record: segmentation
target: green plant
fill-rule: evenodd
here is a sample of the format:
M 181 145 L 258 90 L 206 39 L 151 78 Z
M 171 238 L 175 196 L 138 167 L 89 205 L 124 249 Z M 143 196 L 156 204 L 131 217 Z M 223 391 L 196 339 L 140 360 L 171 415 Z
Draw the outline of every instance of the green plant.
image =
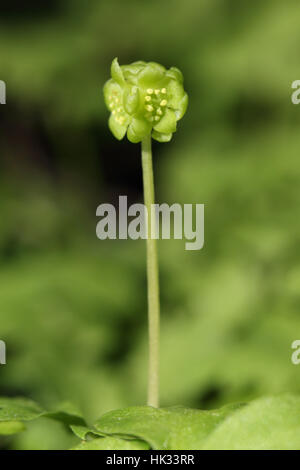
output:
M 67 426 L 82 441 L 73 448 L 79 450 L 145 450 L 149 449 L 160 450 L 226 450 L 257 449 L 261 450 L 300 449 L 300 424 L 299 420 L 300 406 L 300 397 L 290 394 L 285 394 L 278 397 L 264 397 L 247 404 L 236 404 L 223 407 L 217 410 L 204 411 L 178 407 L 163 408 L 143 407 L 134 407 L 113 411 L 105 414 L 91 426 L 87 425 L 80 413 L 69 405 L 63 405 L 51 411 L 47 411 L 32 401 L 24 399 L 0 399 L 0 435 L 9 435 L 24 431 L 25 424 L 44 418 L 55 420 Z
M 145 206 L 147 211 L 147 264 L 148 298 L 149 339 L 148 406 L 159 407 L 159 320 L 160 314 L 157 248 L 156 239 L 150 235 L 155 232 L 155 222 L 151 215 L 151 208 L 155 202 L 151 141 L 151 137 L 160 142 L 169 142 L 176 129 L 176 122 L 182 118 L 186 111 L 188 102 L 188 97 L 183 87 L 183 76 L 179 69 L 173 67 L 167 70 L 161 65 L 154 62 L 146 63 L 142 61 L 135 62 L 129 65 L 120 66 L 116 57 L 111 64 L 111 78 L 104 86 L 104 96 L 106 104 L 111 113 L 109 120 L 109 126 L 114 136 L 118 139 L 122 139 L 126 133 L 129 140 L 133 143 L 142 142 L 142 162 Z
M 69 405 L 64 405 L 51 411 L 45 410 L 29 400 L 17 399 L 0 399 L 0 434 L 7 435 L 18 433 L 24 430 L 24 423 L 42 419 L 52 419 L 64 424 L 82 441 L 73 448 L 82 450 L 87 449 L 216 449 L 300 449 L 300 425 L 298 416 L 300 412 L 300 396 L 289 394 L 260 398 L 249 403 L 229 405 L 216 410 L 204 411 L 180 407 L 158 408 L 158 350 L 159 328 L 159 300 L 157 254 L 155 241 L 148 237 L 147 248 L 149 312 L 150 351 L 148 406 L 126 408 L 107 413 L 92 425 L 88 425 L 83 417 Z M 123 138 L 126 133 L 132 142 L 142 142 L 142 157 L 146 207 L 154 202 L 154 192 L 151 147 L 151 136 L 160 141 L 168 141 L 174 131 L 174 120 L 182 116 L 186 108 L 187 98 L 182 87 L 181 75 L 177 72 L 172 78 L 157 64 L 151 64 L 152 78 L 160 76 L 162 80 L 172 80 L 176 82 L 177 98 L 172 117 L 166 116 L 164 129 L 156 127 L 155 120 L 149 122 L 149 116 L 143 114 L 147 102 L 140 99 L 139 74 L 149 69 L 147 64 L 139 62 L 132 67 L 135 72 L 130 72 L 132 66 L 120 67 L 115 59 L 112 69 L 112 80 L 106 85 L 105 92 L 106 101 L 109 105 L 113 104 L 110 91 L 117 90 L 116 96 L 126 108 L 124 115 L 113 114 L 110 118 L 110 127 L 116 138 Z M 152 94 L 147 92 L 142 86 L 142 96 L 151 98 Z M 128 89 L 128 77 L 136 84 Z M 151 232 L 151 219 L 147 229 Z M 155 106 L 150 112 L 156 115 Z

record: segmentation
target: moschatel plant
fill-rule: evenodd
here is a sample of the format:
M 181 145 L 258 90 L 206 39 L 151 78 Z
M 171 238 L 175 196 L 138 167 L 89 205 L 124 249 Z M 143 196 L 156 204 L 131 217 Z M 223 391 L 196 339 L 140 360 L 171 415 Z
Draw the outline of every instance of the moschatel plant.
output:
M 260 398 L 249 403 L 241 403 L 225 406 L 217 410 L 204 411 L 180 407 L 159 408 L 159 318 L 160 314 L 159 295 L 158 262 L 156 240 L 151 238 L 153 223 L 150 207 L 154 202 L 154 188 L 151 145 L 152 138 L 160 142 L 169 142 L 176 129 L 177 123 L 187 111 L 188 98 L 183 86 L 183 78 L 181 73 L 176 67 L 168 69 L 154 62 L 147 63 L 139 61 L 130 65 L 120 66 L 115 58 L 111 67 L 111 78 L 104 86 L 104 96 L 107 107 L 110 111 L 109 126 L 114 136 L 120 140 L 127 134 L 128 139 L 135 144 L 141 142 L 145 207 L 147 207 L 147 259 L 149 346 L 148 406 L 131 407 L 106 413 L 92 426 L 88 426 L 81 414 L 70 405 L 65 405 L 49 412 L 30 400 L 18 398 L 0 398 L 0 435 L 9 435 L 23 431 L 26 422 L 44 417 L 62 422 L 81 440 L 74 449 L 83 450 L 142 450 L 155 449 L 159 450 L 244 449 L 300 449 L 300 396 L 289 394 Z
M 159 323 L 160 311 L 157 249 L 156 240 L 151 238 L 151 233 L 155 233 L 154 222 L 151 218 L 151 207 L 155 202 L 151 142 L 151 138 L 161 142 L 169 142 L 176 129 L 177 121 L 181 119 L 186 111 L 188 103 L 188 97 L 183 87 L 183 76 L 179 69 L 173 67 L 168 70 L 160 64 L 154 62 L 146 63 L 142 61 L 135 62 L 130 65 L 120 67 L 116 57 L 111 64 L 111 78 L 104 86 L 104 96 L 106 104 L 111 113 L 109 119 L 109 127 L 115 137 L 120 140 L 127 134 L 128 139 L 133 143 L 141 143 L 144 192 L 144 200 L 148 215 L 147 226 L 147 263 L 148 297 L 149 346 L 148 402 L 148 406 L 159 407 Z

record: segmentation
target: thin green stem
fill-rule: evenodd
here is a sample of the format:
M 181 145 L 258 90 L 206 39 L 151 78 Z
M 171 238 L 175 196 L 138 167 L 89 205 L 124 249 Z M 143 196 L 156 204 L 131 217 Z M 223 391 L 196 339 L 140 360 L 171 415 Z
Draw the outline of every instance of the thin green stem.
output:
M 143 139 L 142 144 L 142 162 L 143 174 L 144 196 L 144 201 L 147 211 L 148 216 L 147 223 L 147 272 L 148 294 L 148 314 L 149 336 L 149 358 L 148 381 L 148 406 L 159 407 L 159 344 L 160 322 L 159 282 L 158 268 L 157 241 L 151 237 L 151 233 L 154 233 L 154 228 L 155 220 L 151 216 L 151 207 L 155 202 L 154 184 L 152 160 L 151 139 L 150 135 Z

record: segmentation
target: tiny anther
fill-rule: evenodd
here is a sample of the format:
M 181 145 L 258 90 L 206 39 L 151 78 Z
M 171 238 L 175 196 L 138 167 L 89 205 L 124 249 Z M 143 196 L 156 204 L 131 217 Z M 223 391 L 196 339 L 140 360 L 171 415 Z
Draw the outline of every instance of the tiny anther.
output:
M 114 103 L 110 103 L 109 106 L 111 108 L 115 107 L 114 106 Z
M 154 117 L 155 121 L 157 121 L 161 118 L 158 116 L 156 116 Z
M 145 101 L 150 102 L 151 100 L 151 96 L 146 96 L 145 99 Z
M 146 108 L 147 111 L 152 112 L 154 109 L 152 105 L 147 105 Z
M 156 95 L 159 95 L 160 93 L 160 89 L 156 89 L 155 92 Z
M 158 108 L 156 112 L 156 114 L 161 115 L 162 115 L 162 111 L 161 108 Z
M 147 92 L 149 95 L 153 94 L 153 89 L 149 88 L 148 90 L 147 88 Z
M 167 105 L 167 100 L 163 99 L 165 100 L 163 100 L 160 102 L 160 106 L 162 106 L 163 107 Z
M 166 88 L 163 88 L 161 91 L 162 94 L 166 94 L 167 92 Z

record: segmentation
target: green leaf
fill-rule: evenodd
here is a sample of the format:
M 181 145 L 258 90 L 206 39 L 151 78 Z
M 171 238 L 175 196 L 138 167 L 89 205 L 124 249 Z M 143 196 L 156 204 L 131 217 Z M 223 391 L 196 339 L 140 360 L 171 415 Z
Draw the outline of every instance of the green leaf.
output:
M 248 450 L 300 450 L 300 396 L 286 394 L 281 396 L 260 398 L 249 404 L 237 404 L 226 406 L 217 410 L 202 411 L 180 407 L 162 408 L 158 409 L 150 407 L 134 407 L 113 411 L 105 414 L 97 422 L 94 427 L 88 427 L 78 411 L 72 406 L 68 404 L 62 405 L 53 411 L 46 411 L 31 400 L 19 398 L 0 398 L 0 435 L 9 435 L 19 433 L 25 429 L 23 422 L 29 421 L 43 417 L 50 418 L 69 425 L 76 436 L 85 441 L 78 445 L 75 449 L 88 450 L 93 449 L 122 450 L 146 449 L 177 450 Z
M 29 421 L 37 418 L 43 415 L 45 412 L 41 407 L 34 402 L 28 399 L 20 398 L 7 398 L 3 397 L 5 398 L 0 398 L 0 421 Z
M 63 423 L 67 425 L 84 426 L 86 424 L 79 410 L 70 403 L 63 403 L 55 408 L 53 411 L 48 411 L 44 413 L 44 416 L 55 420 Z
M 55 409 L 51 411 L 47 411 L 42 408 L 31 400 L 22 398 L 10 398 L 2 397 L 0 400 L 0 426 L 3 422 L 7 427 L 9 423 L 14 423 L 15 429 L 17 429 L 16 422 L 31 421 L 38 418 L 44 417 L 58 421 L 66 425 L 72 425 L 85 426 L 85 422 L 78 410 L 71 405 L 66 403 L 59 406 Z M 2 429 L 6 429 L 4 425 Z M 13 429 L 12 425 L 11 429 Z
M 82 440 L 86 440 L 89 435 L 100 436 L 104 437 L 104 434 L 99 432 L 93 428 L 81 425 L 71 425 L 70 427 L 74 434 Z
M 9 422 L 2 421 L 4 422 L 0 422 L 0 435 L 11 435 L 19 433 L 25 430 L 26 429 L 24 424 L 22 422 L 18 421 L 7 421 Z
M 146 441 L 154 449 L 175 449 L 177 450 L 200 449 L 203 442 L 209 433 L 229 415 L 242 405 L 229 405 L 218 410 L 206 411 L 195 410 L 180 407 L 164 408 L 157 409 L 150 407 L 133 407 L 110 412 L 102 416 L 95 426 L 97 430 L 105 434 L 123 436 L 131 436 Z
M 107 437 L 103 438 L 99 438 L 89 441 L 83 442 L 71 450 L 149 450 L 149 445 L 145 442 L 138 440 L 133 439 L 131 440 L 126 440 L 118 438 L 112 437 Z
M 276 397 L 265 397 L 254 401 L 245 407 L 237 411 L 218 426 L 205 442 L 204 449 L 235 450 L 300 450 L 300 397 L 287 394 Z

